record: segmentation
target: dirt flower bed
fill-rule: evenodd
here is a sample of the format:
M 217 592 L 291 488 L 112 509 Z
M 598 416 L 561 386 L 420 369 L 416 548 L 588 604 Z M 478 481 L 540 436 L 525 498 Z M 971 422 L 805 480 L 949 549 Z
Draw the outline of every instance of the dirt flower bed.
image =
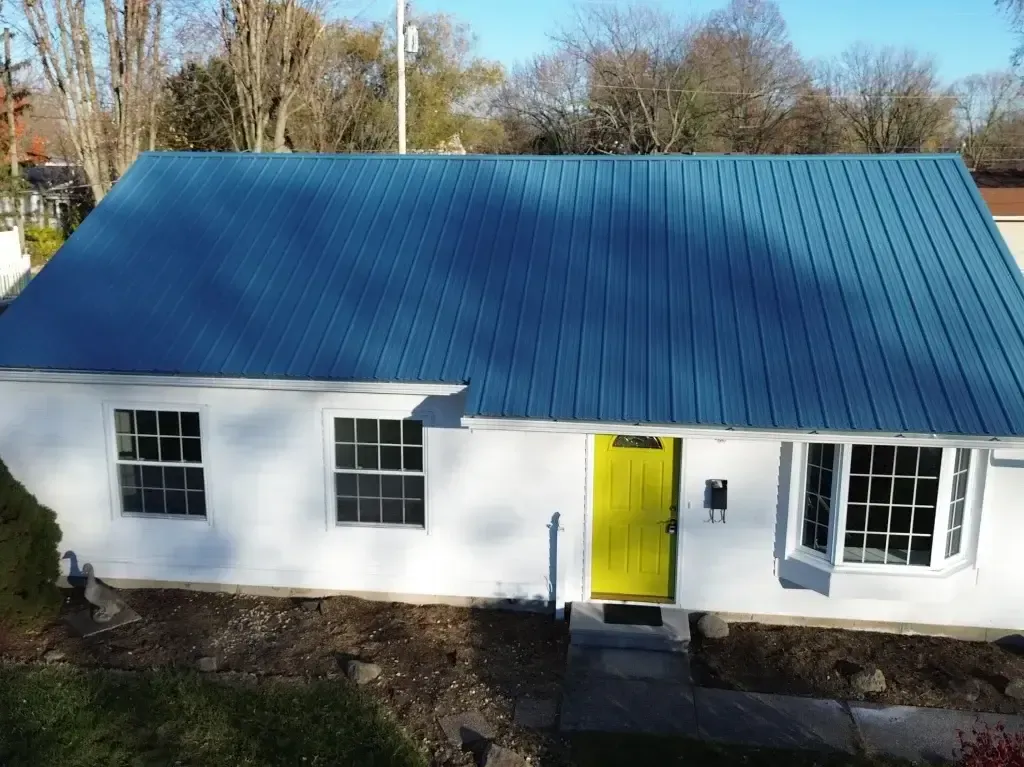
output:
M 525 730 L 512 724 L 515 700 L 523 695 L 558 698 L 565 665 L 567 628 L 546 615 L 437 606 L 417 606 L 334 597 L 319 602 L 170 590 L 123 591 L 126 600 L 144 619 L 89 639 L 74 638 L 61 622 L 35 634 L 0 634 L 0 660 L 27 662 L 58 662 L 127 669 L 174 667 L 196 669 L 200 658 L 215 658 L 218 671 L 274 676 L 345 679 L 344 664 L 353 657 L 380 665 L 383 674 L 364 688 L 379 698 L 438 765 L 472 764 L 472 757 L 449 746 L 437 724 L 437 717 L 477 708 L 497 729 L 496 741 L 543 765 L 550 750 L 558 747 L 551 734 Z M 66 599 L 65 612 L 85 606 L 74 594 Z
M 899 635 L 843 630 L 770 626 L 758 624 L 731 624 L 729 636 L 722 639 L 696 639 L 692 646 L 694 679 L 700 685 L 762 692 L 844 699 L 866 699 L 888 704 L 938 707 L 1024 715 L 1024 702 L 1004 694 L 1010 681 L 1024 679 L 1024 656 L 1009 648 L 990 643 L 968 642 L 945 638 Z M 885 692 L 858 695 L 851 685 L 851 677 L 860 670 L 869 670 L 881 669 L 886 681 Z

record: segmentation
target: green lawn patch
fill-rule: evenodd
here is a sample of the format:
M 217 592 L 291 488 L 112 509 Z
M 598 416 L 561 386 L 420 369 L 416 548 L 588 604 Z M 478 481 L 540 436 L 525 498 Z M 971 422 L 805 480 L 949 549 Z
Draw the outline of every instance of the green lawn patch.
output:
M 633 735 L 591 734 L 573 735 L 570 742 L 573 767 L 637 767 L 643 765 L 666 767 L 685 765 L 696 767 L 897 767 L 905 762 L 839 754 L 723 745 L 686 738 Z
M 345 681 L 244 681 L 169 671 L 131 673 L 63 667 L 0 667 L 0 764 L 10 767 L 49 765 L 72 767 L 167 765 L 288 765 L 292 767 L 335 765 L 365 765 L 369 767 L 425 767 L 425 757 L 376 703 Z

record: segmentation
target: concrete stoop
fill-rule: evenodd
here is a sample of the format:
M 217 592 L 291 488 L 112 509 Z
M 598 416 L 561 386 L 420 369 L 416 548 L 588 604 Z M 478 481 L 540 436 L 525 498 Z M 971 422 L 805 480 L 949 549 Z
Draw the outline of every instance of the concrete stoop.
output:
M 688 612 L 679 608 L 660 607 L 662 626 L 608 623 L 605 619 L 604 604 L 589 602 L 573 602 L 570 609 L 570 645 L 583 647 L 675 653 L 687 653 L 691 639 Z

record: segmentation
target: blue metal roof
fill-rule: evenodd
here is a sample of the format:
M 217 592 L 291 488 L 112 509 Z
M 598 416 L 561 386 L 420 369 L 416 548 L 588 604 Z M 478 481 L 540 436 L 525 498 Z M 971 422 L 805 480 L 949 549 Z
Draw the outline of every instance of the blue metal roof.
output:
M 1024 436 L 1024 284 L 960 160 L 951 156 L 711 157 L 494 157 L 257 155 L 160 153 L 143 155 L 0 320 L 0 367 L 246 377 L 407 382 L 468 382 L 467 415 L 524 418 L 776 428 Z

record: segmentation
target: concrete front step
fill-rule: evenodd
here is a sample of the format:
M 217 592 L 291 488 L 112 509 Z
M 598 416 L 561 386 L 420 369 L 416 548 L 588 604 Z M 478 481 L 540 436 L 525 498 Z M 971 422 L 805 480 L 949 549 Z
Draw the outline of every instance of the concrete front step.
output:
M 578 646 L 617 649 L 624 649 L 684 653 L 688 650 L 690 639 L 690 627 L 687 611 L 677 608 L 661 607 L 662 626 L 605 623 L 604 604 L 589 602 L 573 602 L 570 611 L 570 644 Z
M 566 676 L 576 678 L 581 676 L 611 679 L 648 681 L 692 685 L 689 657 L 686 653 L 662 652 L 645 650 L 604 648 L 573 645 L 568 650 Z

